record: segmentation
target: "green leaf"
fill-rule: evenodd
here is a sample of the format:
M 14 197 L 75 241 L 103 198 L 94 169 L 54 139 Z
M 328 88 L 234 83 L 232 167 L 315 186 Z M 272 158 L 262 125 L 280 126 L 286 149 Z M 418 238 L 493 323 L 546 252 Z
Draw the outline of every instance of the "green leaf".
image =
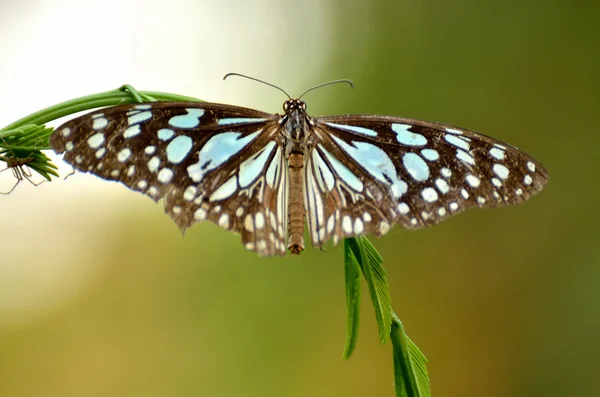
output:
M 393 355 L 396 395 L 404 397 L 431 397 L 429 378 L 426 366 L 428 362 L 426 358 L 418 348 L 406 334 L 400 321 L 394 314 L 394 321 L 392 325 L 391 339 L 393 346 Z
M 346 341 L 342 359 L 349 359 L 354 350 L 358 336 L 359 319 L 360 309 L 360 266 L 349 245 L 348 239 L 345 239 L 344 244 L 345 278 L 346 289 L 347 325 Z
M 379 339 L 382 344 L 386 342 L 391 330 L 392 316 L 391 298 L 389 292 L 385 269 L 382 267 L 383 260 L 379 254 L 368 240 L 364 237 L 348 238 L 347 240 L 350 248 L 355 257 L 358 261 L 366 280 L 373 305 L 375 310 L 375 314 L 379 329 Z

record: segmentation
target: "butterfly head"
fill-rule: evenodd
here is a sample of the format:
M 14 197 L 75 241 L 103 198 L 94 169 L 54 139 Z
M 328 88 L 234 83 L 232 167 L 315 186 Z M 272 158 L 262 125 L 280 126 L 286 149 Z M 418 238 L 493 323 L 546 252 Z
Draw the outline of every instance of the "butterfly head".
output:
M 304 152 L 308 130 L 309 121 L 306 112 L 306 103 L 299 99 L 291 99 L 284 102 L 283 108 L 285 112 L 282 120 L 285 128 L 286 137 L 290 143 L 289 150 L 288 152 Z

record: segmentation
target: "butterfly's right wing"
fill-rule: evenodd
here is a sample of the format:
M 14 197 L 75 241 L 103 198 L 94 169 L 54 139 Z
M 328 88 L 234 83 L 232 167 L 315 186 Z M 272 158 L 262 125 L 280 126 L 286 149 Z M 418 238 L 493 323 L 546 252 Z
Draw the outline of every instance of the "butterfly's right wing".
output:
M 183 231 L 198 221 L 206 219 L 228 230 L 240 232 L 245 247 L 262 255 L 284 255 L 286 244 L 287 200 L 287 168 L 283 154 L 283 145 L 278 122 L 279 116 L 239 107 L 209 103 L 158 102 L 107 108 L 74 119 L 57 128 L 49 140 L 56 153 L 65 153 L 64 160 L 79 170 L 92 173 L 104 179 L 121 182 L 131 189 L 144 193 L 156 201 L 164 197 L 166 211 Z

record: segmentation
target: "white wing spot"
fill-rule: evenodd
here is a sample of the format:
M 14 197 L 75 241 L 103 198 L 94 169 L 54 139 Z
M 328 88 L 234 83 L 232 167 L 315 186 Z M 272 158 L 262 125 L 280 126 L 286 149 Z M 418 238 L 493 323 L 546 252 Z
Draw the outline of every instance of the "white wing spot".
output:
M 383 235 L 387 233 L 389 231 L 390 227 L 389 223 L 385 221 L 381 221 L 379 225 L 379 231 L 381 235 Z
M 440 178 L 438 178 L 437 180 L 436 178 L 435 184 L 439 191 L 443 194 L 447 194 L 449 191 L 449 187 L 448 183 L 444 180 Z
M 480 179 L 475 176 L 471 174 L 467 174 L 466 176 L 466 180 L 469 185 L 474 188 L 477 188 L 480 184 Z
M 144 189 L 148 186 L 148 184 L 146 180 L 139 180 L 137 184 L 138 188 L 143 190 Z
M 148 192 L 147 193 L 152 196 L 156 196 L 158 192 L 157 188 L 155 186 L 151 186 L 148 190 Z
M 152 155 L 156 151 L 156 147 L 154 146 L 147 146 L 144 150 L 144 152 L 148 155 Z
M 198 220 L 202 220 L 206 219 L 207 213 L 205 209 L 201 208 L 198 208 L 194 213 L 194 219 L 200 221 Z
M 229 226 L 229 215 L 225 213 L 223 214 L 222 214 L 218 221 L 218 225 L 223 228 L 227 229 Z
M 67 151 L 73 151 L 74 147 L 74 145 L 72 141 L 67 141 L 69 142 L 66 142 L 65 146 Z
M 520 188 L 519 188 L 515 190 L 515 194 L 518 196 L 522 195 L 523 194 L 523 190 Z
M 150 172 L 153 173 L 157 172 L 160 164 L 160 160 L 158 156 L 154 156 L 148 161 L 147 166 Z
M 71 132 L 71 129 L 67 127 L 68 128 L 63 128 L 61 132 L 61 135 L 65 138 L 69 136 Z
M 265 220 L 264 216 L 262 212 L 257 212 L 255 215 L 255 225 L 256 229 L 262 229 L 265 225 Z
M 442 217 L 446 215 L 446 209 L 444 207 L 440 207 L 438 210 L 438 214 L 441 218 Z
M 244 207 L 241 206 L 237 208 L 236 212 L 236 216 L 239 218 L 241 218 L 243 216 L 244 212 Z
M 468 199 L 469 198 L 469 194 L 465 189 L 461 189 L 461 194 L 464 199 Z
M 363 219 L 365 223 L 367 223 L 371 222 L 372 218 L 370 214 L 371 213 L 365 212 L 363 215 Z
M 90 148 L 95 149 L 96 149 L 103 145 L 105 141 L 105 138 L 103 133 L 97 133 L 89 137 L 87 141 Z
M 347 215 L 343 217 L 342 222 L 342 230 L 347 234 L 351 234 L 353 230 L 352 226 L 352 222 L 350 216 Z
M 443 177 L 448 178 L 450 178 L 452 174 L 451 170 L 445 167 L 442 167 L 440 171 Z
M 183 199 L 187 201 L 191 201 L 194 200 L 195 197 L 197 192 L 197 188 L 194 186 L 188 186 L 185 190 L 183 194 Z
M 527 162 L 527 167 L 532 173 L 535 172 L 536 168 L 535 164 L 532 162 Z
M 106 152 L 106 148 L 101 148 L 97 150 L 95 154 L 95 157 L 98 159 L 102 158 L 105 154 Z
M 354 227 L 354 234 L 356 235 L 360 235 L 364 230 L 364 225 L 360 218 L 356 218 L 355 220 Z
M 459 207 L 457 203 L 455 202 L 451 202 L 449 205 L 450 210 L 452 211 L 456 211 L 458 208 Z
M 118 161 L 122 163 L 126 162 L 129 158 L 131 156 L 132 152 L 129 148 L 124 148 L 118 153 L 117 157 Z
M 530 175 L 526 175 L 524 178 L 524 182 L 526 185 L 530 185 L 532 182 L 532 177 Z
M 111 171 L 111 177 L 115 177 L 115 178 L 119 176 L 120 175 L 120 171 L 116 169 Z
M 128 167 L 126 175 L 130 177 L 134 175 L 135 174 L 136 166 L 134 165 L 132 165 Z
M 174 171 L 168 168 L 162 168 L 159 172 L 157 176 L 158 181 L 164 184 L 169 183 L 173 177 L 174 175 Z
M 502 186 L 502 182 L 497 178 L 494 177 L 492 178 L 491 179 L 492 184 L 496 187 L 500 187 Z
M 402 202 L 403 203 L 399 203 L 397 207 L 398 211 L 402 214 L 405 215 L 410 212 L 410 208 L 406 203 Z
M 101 118 L 97 118 L 93 120 L 93 124 L 92 128 L 95 130 L 99 130 L 103 129 L 108 125 L 108 121 L 106 118 L 102 117 Z
M 432 203 L 430 202 L 434 202 L 438 200 L 438 195 L 435 189 L 431 188 L 432 187 L 428 187 L 424 189 L 423 189 L 421 193 L 422 198 L 426 201 Z
M 253 218 L 251 214 L 247 214 L 244 220 L 244 225 L 245 229 L 249 232 L 253 232 L 254 230 L 254 223 Z
M 481 205 L 485 204 L 486 201 L 484 197 L 480 196 L 478 197 L 477 198 L 477 202 Z

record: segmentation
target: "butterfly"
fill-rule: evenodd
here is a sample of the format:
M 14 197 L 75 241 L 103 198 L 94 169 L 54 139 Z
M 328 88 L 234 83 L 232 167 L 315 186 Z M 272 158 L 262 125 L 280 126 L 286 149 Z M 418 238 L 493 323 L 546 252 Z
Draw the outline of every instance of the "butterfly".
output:
M 273 114 L 242 107 L 204 102 L 159 102 L 123 105 L 98 110 L 67 122 L 56 129 L 49 140 L 52 148 L 76 169 L 121 183 L 158 201 L 163 198 L 166 212 L 183 232 L 198 221 L 208 220 L 225 229 L 239 233 L 245 248 L 264 256 L 272 255 L 299 254 L 304 248 L 304 230 L 307 223 L 311 244 L 318 249 L 331 239 L 335 245 L 341 239 L 369 234 L 384 235 L 395 224 L 414 229 L 432 225 L 472 207 L 492 207 L 521 203 L 540 191 L 548 181 L 548 174 L 541 164 L 515 147 L 472 131 L 447 125 L 404 118 L 375 115 L 353 115 L 309 117 L 305 101 L 288 96 L 283 105 L 283 114 Z

